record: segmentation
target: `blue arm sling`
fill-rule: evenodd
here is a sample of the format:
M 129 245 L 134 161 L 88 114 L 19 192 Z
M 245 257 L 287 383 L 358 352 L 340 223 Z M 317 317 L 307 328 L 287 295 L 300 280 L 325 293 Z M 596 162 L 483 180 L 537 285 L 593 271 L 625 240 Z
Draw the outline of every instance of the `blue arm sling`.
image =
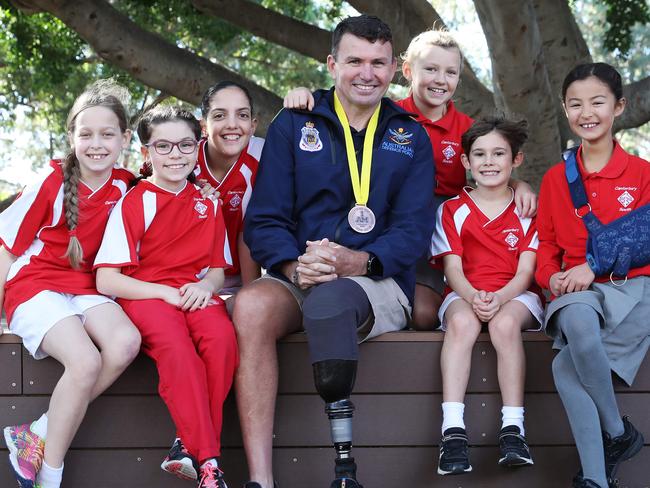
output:
M 596 276 L 610 275 L 610 280 L 613 276 L 626 277 L 629 269 L 643 266 L 650 263 L 650 205 L 644 205 L 605 225 L 594 215 L 589 204 L 583 182 L 579 170 L 576 156 L 578 148 L 574 147 L 565 151 L 563 157 L 565 164 L 565 173 L 569 188 L 571 198 L 577 214 L 581 218 L 587 229 L 588 235 L 586 254 L 587 263 Z M 577 210 L 586 207 L 588 211 L 581 216 Z

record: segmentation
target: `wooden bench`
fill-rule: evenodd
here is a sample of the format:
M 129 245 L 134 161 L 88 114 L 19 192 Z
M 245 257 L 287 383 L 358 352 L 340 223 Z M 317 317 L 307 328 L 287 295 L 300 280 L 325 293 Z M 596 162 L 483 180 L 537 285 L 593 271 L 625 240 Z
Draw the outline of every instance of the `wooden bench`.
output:
M 526 426 L 535 466 L 510 471 L 496 465 L 501 402 L 496 376 L 496 357 L 487 334 L 482 334 L 473 352 L 473 367 L 466 400 L 466 419 L 472 447 L 470 453 L 474 471 L 466 475 L 442 477 L 435 474 L 441 419 L 441 386 L 439 359 L 443 335 L 436 332 L 400 332 L 387 334 L 363 345 L 353 400 L 357 408 L 354 426 L 354 454 L 360 464 L 359 478 L 366 488 L 421 487 L 536 488 L 567 487 L 578 468 L 577 456 L 562 405 L 554 389 L 550 368 L 553 355 L 550 342 L 540 333 L 524 333 L 528 365 L 526 395 Z M 159 466 L 173 439 L 174 429 L 164 405 L 157 395 L 157 376 L 153 362 L 141 355 L 111 389 L 91 405 L 67 458 L 63 487 L 123 488 L 180 487 L 192 486 L 160 471 Z M 296 333 L 278 344 L 281 370 L 274 443 L 274 471 L 282 488 L 327 488 L 332 479 L 334 452 L 330 445 L 329 428 L 321 399 L 315 394 L 305 337 Z M 26 353 L 17 337 L 7 333 L 0 338 L 0 425 L 21 423 L 38 417 L 47 407 L 49 396 L 63 368 L 51 359 L 36 361 Z M 246 478 L 246 467 L 234 401 L 231 397 L 226 404 L 222 462 L 230 488 L 239 488 Z M 616 384 L 620 406 L 650 441 L 650 360 L 645 360 L 633 389 Z M 623 464 L 619 472 L 621 487 L 650 488 L 650 449 L 645 449 L 633 460 Z M 15 482 L 8 462 L 0 462 L 0 488 L 14 486 Z M 4 448 L 0 456 L 8 455 Z

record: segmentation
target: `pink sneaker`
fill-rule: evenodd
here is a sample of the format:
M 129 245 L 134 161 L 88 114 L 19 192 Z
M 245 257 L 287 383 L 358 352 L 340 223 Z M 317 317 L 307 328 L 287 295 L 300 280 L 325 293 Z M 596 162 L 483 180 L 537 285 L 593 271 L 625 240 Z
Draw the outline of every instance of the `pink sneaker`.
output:
M 210 462 L 206 462 L 200 469 L 200 476 L 198 482 L 198 488 L 228 488 L 223 477 L 223 472 L 215 465 Z
M 31 424 L 25 424 L 21 425 L 5 427 L 4 432 L 5 441 L 9 451 L 9 459 L 16 476 L 18 483 L 21 488 L 39 488 L 36 484 L 36 476 L 42 465 L 44 453 L 44 443 L 43 439 L 30 430 Z

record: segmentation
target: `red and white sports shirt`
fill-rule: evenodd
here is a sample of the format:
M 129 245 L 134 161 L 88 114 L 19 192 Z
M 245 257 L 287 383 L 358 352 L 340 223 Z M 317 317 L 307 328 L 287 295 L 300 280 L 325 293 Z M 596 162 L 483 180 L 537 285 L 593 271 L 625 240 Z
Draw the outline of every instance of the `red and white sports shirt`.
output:
M 583 222 L 577 217 L 571 199 L 565 173 L 565 166 L 563 162 L 550 168 L 543 178 L 540 191 L 537 222 L 540 241 L 537 263 L 536 279 L 540 286 L 548 289 L 550 279 L 553 274 L 585 263 L 587 231 Z M 581 147 L 577 157 L 578 165 L 592 211 L 602 223 L 606 224 L 625 215 L 634 209 L 650 203 L 650 162 L 629 154 L 623 150 L 619 143 L 615 142 L 611 158 L 603 169 L 595 173 L 587 173 L 584 168 Z M 628 278 L 643 275 L 650 276 L 650 265 L 629 270 Z M 596 277 L 596 281 L 604 282 L 609 280 L 609 276 Z
M 127 190 L 129 183 L 134 177 L 129 171 L 116 167 L 105 184 L 93 191 L 81 181 L 78 186 L 78 222 L 76 233 L 83 249 L 84 259 L 79 270 L 72 268 L 66 255 L 69 239 L 63 202 L 63 173 L 61 160 L 52 160 L 50 164 L 50 172 L 38 183 L 25 189 L 15 201 L 0 216 L 0 240 L 5 248 L 18 258 L 10 268 L 6 281 L 4 306 L 9 323 L 16 307 L 44 290 L 80 295 L 85 294 L 97 294 L 92 267 L 110 212 Z
M 455 196 L 461 193 L 466 183 L 466 171 L 460 160 L 460 156 L 463 152 L 461 144 L 461 138 L 463 134 L 473 123 L 473 119 L 455 108 L 453 101 L 448 101 L 446 114 L 440 119 L 436 121 L 432 121 L 424 116 L 417 107 L 411 94 L 411 96 L 396 103 L 404 109 L 417 115 L 416 120 L 424 127 L 428 134 L 432 145 L 434 158 L 436 183 L 435 194 L 442 196 Z
M 521 254 L 526 251 L 537 251 L 538 242 L 535 219 L 521 217 L 516 209 L 514 198 L 501 214 L 490 221 L 471 198 L 471 188 L 465 188 L 460 195 L 445 202 L 439 207 L 436 222 L 436 228 L 432 237 L 431 253 L 434 258 L 440 258 L 445 255 L 452 254 L 460 256 L 465 277 L 476 289 L 488 291 L 496 291 L 503 287 L 515 276 Z M 444 294 L 450 292 L 449 287 Z
M 230 266 L 232 261 L 222 215 L 217 202 L 201 197 L 198 187 L 188 182 L 182 191 L 175 193 L 161 188 L 146 180 L 142 180 L 119 201 L 106 227 L 106 231 L 93 267 L 120 267 L 123 274 L 143 281 L 168 285 L 178 288 L 187 283 L 199 281 L 210 268 L 224 268 Z
M 202 139 L 199 144 L 199 151 L 197 163 L 194 172 L 197 179 L 205 179 L 220 192 L 220 198 L 223 203 L 222 209 L 233 260 L 232 267 L 226 271 L 226 275 L 238 275 L 240 271 L 239 260 L 237 252 L 237 242 L 238 236 L 243 230 L 243 224 L 246 211 L 252 192 L 258 168 L 259 161 L 264 143 L 264 139 L 252 136 L 247 147 L 240 155 L 237 161 L 229 170 L 220 182 L 211 173 L 208 165 L 207 144 L 207 139 Z

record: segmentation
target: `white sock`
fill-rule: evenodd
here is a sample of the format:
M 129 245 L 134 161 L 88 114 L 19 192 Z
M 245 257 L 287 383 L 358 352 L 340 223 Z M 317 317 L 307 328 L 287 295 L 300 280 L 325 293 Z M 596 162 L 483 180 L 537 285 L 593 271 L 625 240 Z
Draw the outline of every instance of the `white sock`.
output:
M 47 432 L 48 420 L 46 413 L 45 412 L 42 416 L 31 424 L 30 429 L 33 432 L 44 440 L 45 440 Z
M 524 407 L 503 406 L 501 412 L 502 410 L 502 429 L 507 426 L 512 425 L 519 427 L 521 435 L 525 435 L 524 424 Z
M 202 463 L 200 467 L 202 469 L 207 463 L 211 463 L 214 467 L 218 467 L 218 462 L 216 458 L 209 458 Z
M 50 466 L 44 461 L 43 462 L 41 468 L 37 476 L 37 484 L 42 488 L 59 488 L 61 484 L 63 472 L 63 465 L 58 468 L 54 468 Z
M 443 414 L 442 431 L 442 435 L 448 428 L 457 427 L 465 429 L 464 419 L 463 419 L 465 404 L 464 403 L 454 402 L 443 402 L 442 405 Z

